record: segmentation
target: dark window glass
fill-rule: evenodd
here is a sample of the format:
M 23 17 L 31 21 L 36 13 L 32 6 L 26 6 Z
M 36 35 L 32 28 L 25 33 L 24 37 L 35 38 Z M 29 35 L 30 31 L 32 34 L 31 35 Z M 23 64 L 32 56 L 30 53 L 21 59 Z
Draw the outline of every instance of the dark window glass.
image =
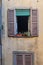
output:
M 18 28 L 17 26 L 18 30 L 18 34 L 20 31 L 21 33 L 28 32 L 28 16 L 17 16 L 17 24 Z

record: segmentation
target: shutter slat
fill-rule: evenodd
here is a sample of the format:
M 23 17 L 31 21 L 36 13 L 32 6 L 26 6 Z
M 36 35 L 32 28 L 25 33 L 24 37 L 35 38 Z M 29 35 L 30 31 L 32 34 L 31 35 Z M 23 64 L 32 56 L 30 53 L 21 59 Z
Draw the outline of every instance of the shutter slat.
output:
M 38 36 L 38 21 L 37 17 L 38 19 L 37 15 L 38 11 L 37 13 L 37 9 L 34 9 L 30 12 L 32 12 L 32 23 L 31 21 L 32 25 L 31 29 L 32 27 L 31 31 L 32 29 L 31 34 L 33 36 Z
M 32 59 L 31 55 L 25 55 L 25 65 L 32 65 Z
M 8 10 L 7 15 L 8 27 L 8 36 L 14 36 L 14 10 Z
M 17 61 L 17 65 L 23 65 L 23 56 L 21 55 L 17 55 L 16 57 Z

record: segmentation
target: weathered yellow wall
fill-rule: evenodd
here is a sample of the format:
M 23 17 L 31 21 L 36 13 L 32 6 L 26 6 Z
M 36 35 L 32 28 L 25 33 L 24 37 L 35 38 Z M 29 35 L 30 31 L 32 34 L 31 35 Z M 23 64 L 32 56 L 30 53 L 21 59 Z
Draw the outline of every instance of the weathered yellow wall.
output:
M 13 65 L 13 51 L 21 51 L 19 50 L 23 51 L 27 51 L 30 52 L 28 51 L 32 52 L 30 51 L 34 52 L 34 65 L 43 65 L 43 0 L 39 0 L 39 2 L 36 1 L 38 0 L 8 0 L 10 1 L 6 0 L 2 0 L 2 18 L 3 16 L 2 21 L 4 27 L 2 31 L 3 32 L 2 37 L 2 46 L 3 60 L 3 65 Z M 28 38 L 9 38 L 7 35 L 7 10 L 8 8 L 12 9 L 19 8 L 29 8 L 27 9 L 32 8 L 37 8 L 38 10 L 38 28 L 39 32 L 38 30 L 39 36 L 38 37 Z

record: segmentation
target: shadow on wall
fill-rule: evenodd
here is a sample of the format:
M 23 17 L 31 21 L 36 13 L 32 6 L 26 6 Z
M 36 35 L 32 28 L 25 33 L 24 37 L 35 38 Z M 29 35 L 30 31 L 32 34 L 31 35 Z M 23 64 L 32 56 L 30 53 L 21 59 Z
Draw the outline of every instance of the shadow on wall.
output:
M 2 54 L 2 65 L 5 65 L 5 61 L 4 54 Z
M 1 44 L 1 36 L 2 24 L 2 7 L 0 5 L 0 46 Z
M 1 40 L 1 36 L 2 24 L 2 0 L 0 0 L 0 65 L 2 65 L 2 45 Z
M 2 45 L 0 45 L 0 65 L 2 65 Z

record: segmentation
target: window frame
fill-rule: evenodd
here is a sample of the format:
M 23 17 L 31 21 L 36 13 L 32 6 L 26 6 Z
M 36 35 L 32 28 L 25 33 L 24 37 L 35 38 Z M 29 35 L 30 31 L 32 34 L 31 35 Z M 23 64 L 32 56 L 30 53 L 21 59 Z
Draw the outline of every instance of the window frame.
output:
M 22 51 L 13 51 L 13 65 L 18 65 L 15 63 L 17 63 L 16 59 L 16 55 L 23 55 L 23 56 L 27 55 L 31 55 L 32 57 L 31 61 L 32 59 L 32 64 L 30 65 L 34 65 L 34 52 L 30 52 Z M 23 62 L 23 64 L 25 60 L 23 59 L 24 60 Z
M 31 26 L 32 28 L 32 23 L 30 22 L 30 36 L 15 36 L 15 33 L 12 37 L 11 35 L 7 37 L 9 37 L 20 38 L 29 38 L 38 37 L 38 35 L 34 36 L 31 35 L 32 30 Z M 31 19 L 32 13 L 31 11 L 35 9 L 30 9 L 30 21 L 33 19 Z M 16 15 L 16 11 L 15 14 Z M 16 9 L 15 8 L 15 10 L 16 10 Z M 16 17 L 17 16 L 15 16 L 15 17 Z M 15 20 L 14 19 L 14 21 L 15 21 Z M 37 25 L 38 25 L 38 24 L 37 23 Z M 38 34 L 38 31 L 37 32 Z
M 31 26 L 31 25 L 29 25 L 30 24 L 31 18 L 30 17 L 31 17 L 31 9 L 24 9 L 23 7 L 22 9 L 19 8 L 19 9 L 17 9 L 16 7 L 15 12 L 16 13 L 16 10 L 28 10 L 29 11 L 29 15 L 25 15 L 28 16 L 28 21 L 29 23 L 28 23 L 28 26 Z M 28 28 L 28 30 L 27 33 L 29 33 L 29 36 L 28 35 L 27 36 L 16 36 L 14 35 L 14 37 L 16 37 L 16 38 L 28 38 L 31 37 L 31 30 Z M 16 21 L 17 21 L 17 15 L 15 14 L 15 17 L 16 17 Z M 15 21 L 15 20 L 14 21 Z M 29 31 L 30 31 L 30 32 Z

